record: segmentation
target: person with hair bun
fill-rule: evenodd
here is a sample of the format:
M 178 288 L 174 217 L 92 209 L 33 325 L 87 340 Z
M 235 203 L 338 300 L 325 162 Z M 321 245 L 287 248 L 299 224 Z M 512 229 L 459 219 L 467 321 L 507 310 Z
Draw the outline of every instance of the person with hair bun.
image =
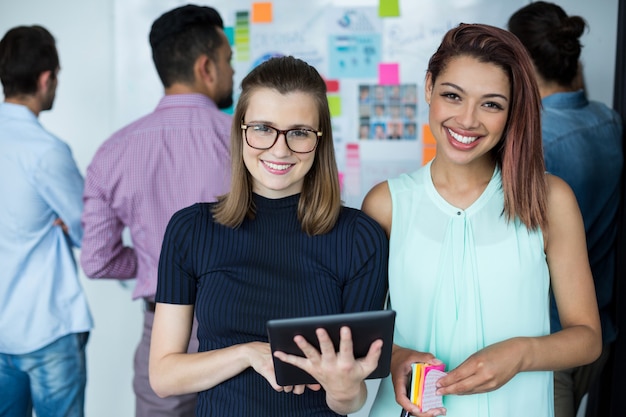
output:
M 541 144 L 540 97 L 529 56 L 520 41 L 510 32 L 493 26 L 477 24 L 461 24 L 447 32 L 428 64 L 425 83 L 425 98 L 429 108 L 429 124 L 436 141 L 436 158 L 416 171 L 379 183 L 367 194 L 362 209 L 381 224 L 390 238 L 389 279 L 390 306 L 397 312 L 390 377 L 383 379 L 369 417 L 398 416 L 403 408 L 415 417 L 446 415 L 450 417 L 553 417 L 553 371 L 593 362 L 601 352 L 601 333 L 581 215 L 570 187 L 558 177 L 545 173 Z M 436 382 L 436 394 L 443 396 L 443 407 L 423 412 L 408 399 L 406 386 L 413 362 L 444 363 L 448 373 Z M 554 291 L 563 323 L 563 330 L 550 335 L 549 304 L 550 287 Z
M 613 284 L 615 272 L 615 247 L 617 216 L 621 193 L 620 182 L 623 168 L 622 123 L 618 114 L 604 104 L 586 98 L 580 61 L 582 47 L 580 39 L 588 25 L 581 16 L 568 16 L 560 6 L 539 0 L 521 8 L 511 16 L 508 22 L 508 29 L 518 37 L 531 56 L 542 100 L 542 129 L 544 157 L 547 171 L 565 180 L 573 190 L 581 210 L 585 228 L 589 260 L 594 280 L 602 328 L 603 352 L 599 359 L 591 364 L 555 372 L 555 409 L 557 417 L 574 417 L 583 397 L 598 378 L 607 361 L 612 343 L 616 337 L 616 329 L 612 319 L 613 299 Z M 562 328 L 554 298 L 551 299 L 551 326 L 554 333 Z

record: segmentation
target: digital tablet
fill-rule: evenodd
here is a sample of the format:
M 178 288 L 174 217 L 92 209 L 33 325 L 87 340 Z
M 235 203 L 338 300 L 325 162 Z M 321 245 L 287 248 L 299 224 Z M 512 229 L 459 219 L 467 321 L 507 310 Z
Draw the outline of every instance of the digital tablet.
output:
M 371 344 L 378 339 L 384 340 L 378 366 L 366 379 L 383 378 L 389 374 L 393 340 L 393 332 L 396 314 L 394 310 L 381 310 L 352 313 L 271 320 L 267 321 L 267 330 L 272 353 L 279 351 L 303 357 L 305 356 L 293 340 L 296 335 L 302 335 L 308 342 L 319 350 L 319 343 L 315 331 L 319 328 L 325 328 L 333 342 L 336 352 L 339 348 L 340 334 L 340 328 L 347 325 L 351 330 L 353 343 L 354 357 L 358 359 L 366 356 Z M 318 383 L 311 375 L 299 368 L 273 357 L 276 379 L 278 384 L 283 386 Z

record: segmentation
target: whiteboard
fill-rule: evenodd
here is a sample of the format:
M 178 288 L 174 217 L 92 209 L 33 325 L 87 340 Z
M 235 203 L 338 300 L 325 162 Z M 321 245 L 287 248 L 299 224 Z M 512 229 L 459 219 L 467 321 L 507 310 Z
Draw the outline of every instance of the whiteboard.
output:
M 366 192 L 376 183 L 404 172 L 415 170 L 433 156 L 435 146 L 426 140 L 427 108 L 423 95 L 425 70 L 429 59 L 446 31 L 460 23 L 486 23 L 504 28 L 509 15 L 526 3 L 522 0 L 502 2 L 479 0 L 441 0 L 427 5 L 413 0 L 379 1 L 322 0 L 257 2 L 238 0 L 218 0 L 209 4 L 221 13 L 232 48 L 236 100 L 241 80 L 254 66 L 273 56 L 291 55 L 304 60 L 317 69 L 329 85 L 328 96 L 332 114 L 334 140 L 343 198 L 347 206 L 359 207 Z M 115 125 L 122 126 L 151 111 L 164 93 L 153 65 L 147 35 L 153 20 L 166 11 L 183 4 L 176 1 L 116 0 L 114 21 L 115 51 Z M 363 90 L 369 90 L 369 99 L 362 99 Z

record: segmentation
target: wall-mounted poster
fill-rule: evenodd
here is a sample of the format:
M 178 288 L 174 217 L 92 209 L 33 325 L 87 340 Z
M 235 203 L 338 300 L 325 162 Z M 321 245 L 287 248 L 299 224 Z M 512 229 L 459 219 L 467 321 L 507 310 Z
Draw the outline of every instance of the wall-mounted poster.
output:
M 417 84 L 402 84 L 400 85 L 359 85 L 359 127 L 358 136 L 359 140 L 417 140 Z

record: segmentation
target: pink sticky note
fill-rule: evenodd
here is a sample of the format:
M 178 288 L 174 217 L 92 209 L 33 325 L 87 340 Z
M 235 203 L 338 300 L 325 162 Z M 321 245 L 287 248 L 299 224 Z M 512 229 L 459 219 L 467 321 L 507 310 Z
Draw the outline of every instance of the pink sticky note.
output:
M 422 398 L 422 412 L 425 412 L 433 408 L 439 408 L 443 406 L 442 396 L 436 394 L 437 387 L 435 382 L 447 374 L 442 371 L 436 369 L 432 369 L 427 373 L 425 377 L 423 393 Z
M 379 80 L 378 84 L 383 85 L 399 85 L 399 63 L 380 63 L 378 69 L 378 74 Z

